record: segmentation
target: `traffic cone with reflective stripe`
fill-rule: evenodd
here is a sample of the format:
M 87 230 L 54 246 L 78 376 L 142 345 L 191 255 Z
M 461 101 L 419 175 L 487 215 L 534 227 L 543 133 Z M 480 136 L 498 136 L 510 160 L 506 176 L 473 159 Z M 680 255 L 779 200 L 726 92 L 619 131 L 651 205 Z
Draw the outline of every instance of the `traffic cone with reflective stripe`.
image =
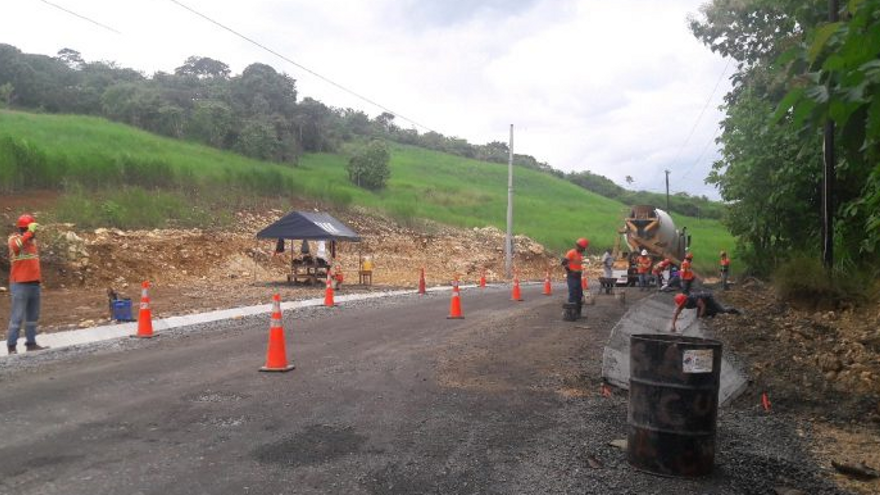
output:
M 153 331 L 151 312 L 150 303 L 150 299 L 148 294 L 149 282 L 145 280 L 142 284 L 142 291 L 138 322 L 138 329 L 135 337 L 140 338 L 150 338 L 154 336 Z
M 326 281 L 326 285 L 324 305 L 326 307 L 335 307 L 334 296 L 334 291 L 330 275 L 328 270 Z
M 552 288 L 549 269 L 546 273 L 544 284 L 544 288 L 542 294 L 545 295 L 552 295 Z
M 481 275 L 479 282 L 479 287 L 481 288 L 485 288 L 487 284 L 486 285 L 486 281 L 485 270 L 482 270 Z
M 514 283 L 512 291 L 512 301 L 523 301 L 519 282 L 518 275 L 514 275 Z
M 276 293 L 273 297 L 273 309 L 271 317 L 270 329 L 267 353 L 266 364 L 258 370 L 268 372 L 285 372 L 294 369 L 294 364 L 288 365 L 285 346 L 285 341 L 280 304 L 280 296 Z
M 418 288 L 418 294 L 422 295 L 426 294 L 425 268 L 421 268 L 419 281 Z
M 447 319 L 464 319 L 462 311 L 460 296 L 460 292 L 458 284 L 458 280 L 453 281 L 453 288 L 451 301 L 450 306 L 450 313 Z

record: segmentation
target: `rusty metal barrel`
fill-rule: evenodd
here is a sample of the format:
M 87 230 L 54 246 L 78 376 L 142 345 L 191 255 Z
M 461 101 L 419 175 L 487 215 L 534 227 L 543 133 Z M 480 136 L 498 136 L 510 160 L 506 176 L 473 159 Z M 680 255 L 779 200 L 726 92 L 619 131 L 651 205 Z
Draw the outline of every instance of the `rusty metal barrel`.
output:
M 722 344 L 715 340 L 674 335 L 638 334 L 630 336 L 630 380 L 627 457 L 630 464 L 637 469 L 665 476 L 696 477 L 710 474 L 714 466 L 716 426 L 722 350 Z

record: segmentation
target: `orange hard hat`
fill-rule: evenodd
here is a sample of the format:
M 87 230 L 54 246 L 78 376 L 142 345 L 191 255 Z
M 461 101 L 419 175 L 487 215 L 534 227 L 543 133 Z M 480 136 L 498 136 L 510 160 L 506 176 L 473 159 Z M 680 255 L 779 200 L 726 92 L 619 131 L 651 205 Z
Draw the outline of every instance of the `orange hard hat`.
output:
M 579 238 L 576 242 L 577 245 L 583 248 L 587 248 L 589 244 L 589 242 L 587 239 L 583 238 Z
M 17 228 L 27 228 L 31 223 L 35 222 L 35 218 L 31 215 L 27 214 L 22 214 L 17 221 Z
M 693 259 L 693 254 L 689 252 L 688 252 L 684 258 L 690 260 Z
M 680 293 L 675 296 L 674 300 L 676 304 L 676 306 L 680 306 L 684 305 L 687 299 L 686 295 L 682 293 Z

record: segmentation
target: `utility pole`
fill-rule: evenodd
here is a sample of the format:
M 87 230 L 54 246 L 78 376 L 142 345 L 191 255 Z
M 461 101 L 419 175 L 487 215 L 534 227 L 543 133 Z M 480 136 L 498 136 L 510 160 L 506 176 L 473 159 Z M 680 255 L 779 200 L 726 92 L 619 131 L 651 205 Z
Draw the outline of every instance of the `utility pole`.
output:
M 513 219 L 513 161 L 514 153 L 513 149 L 514 143 L 514 127 L 512 123 L 510 126 L 509 150 L 508 173 L 508 192 L 507 215 L 507 230 L 505 244 L 505 265 L 506 275 L 509 279 L 512 275 L 512 261 L 513 241 L 512 237 Z
M 667 170 L 665 170 L 666 192 L 666 211 L 669 212 L 670 210 L 669 183 L 669 176 L 670 172 L 667 168 Z
M 835 126 L 832 118 L 827 118 L 825 123 L 824 130 L 823 156 L 824 160 L 823 173 L 822 202 L 822 237 L 823 243 L 822 250 L 823 264 L 828 269 L 832 268 L 834 263 L 833 249 L 834 239 L 833 217 L 834 213 L 835 167 L 835 157 L 834 142 Z M 838 0 L 829 0 L 829 22 L 837 22 L 839 9 Z

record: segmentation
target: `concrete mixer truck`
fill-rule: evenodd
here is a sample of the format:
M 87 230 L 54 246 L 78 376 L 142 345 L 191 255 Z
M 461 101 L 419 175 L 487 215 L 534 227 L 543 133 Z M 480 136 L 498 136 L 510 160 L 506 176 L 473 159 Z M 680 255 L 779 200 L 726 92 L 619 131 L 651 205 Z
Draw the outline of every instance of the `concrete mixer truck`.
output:
M 637 278 L 635 266 L 635 259 L 642 250 L 646 250 L 656 263 L 663 259 L 670 259 L 674 265 L 680 266 L 690 242 L 686 227 L 678 230 L 669 214 L 663 210 L 647 205 L 634 205 L 624 219 L 624 225 L 618 230 L 613 255 L 615 259 L 612 272 L 617 281 L 617 285 L 634 285 Z

